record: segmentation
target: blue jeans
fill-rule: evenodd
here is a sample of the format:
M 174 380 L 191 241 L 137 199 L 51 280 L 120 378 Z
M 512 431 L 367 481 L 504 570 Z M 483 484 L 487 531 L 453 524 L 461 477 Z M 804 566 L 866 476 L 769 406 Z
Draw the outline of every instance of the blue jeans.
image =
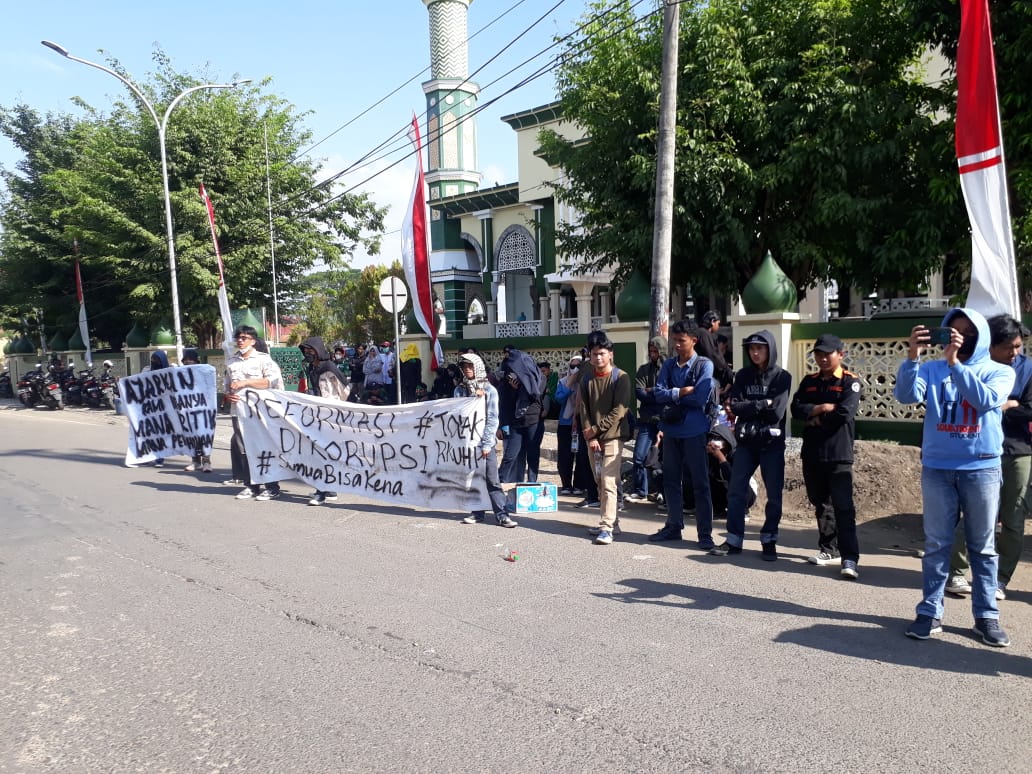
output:
M 662 446 L 664 495 L 668 510 L 665 528 L 681 531 L 684 527 L 682 481 L 684 476 L 689 476 L 695 498 L 698 541 L 703 542 L 712 542 L 712 527 L 713 515 L 710 491 L 708 455 L 706 450 L 707 434 L 702 434 L 686 438 L 664 437 Z
M 998 618 L 999 614 L 995 599 L 997 583 L 998 558 L 995 548 L 995 530 L 1001 483 L 1001 469 L 998 462 L 994 467 L 968 471 L 943 470 L 923 467 L 921 476 L 925 541 L 925 553 L 922 564 L 923 598 L 916 610 L 919 615 L 943 618 L 943 596 L 948 575 L 955 530 L 962 515 L 965 538 L 972 574 L 972 610 L 975 618 Z
M 658 436 L 659 428 L 657 424 L 652 424 L 646 421 L 642 421 L 638 425 L 633 454 L 633 492 L 643 497 L 649 495 L 649 476 L 645 464 L 648 455 L 655 444 Z
M 745 514 L 748 502 L 749 480 L 759 466 L 766 491 L 765 519 L 760 534 L 761 543 L 777 542 L 780 522 L 782 515 L 782 500 L 784 481 L 784 460 L 785 446 L 782 441 L 761 447 L 755 447 L 742 443 L 736 449 L 732 466 L 732 474 L 728 489 L 727 529 L 728 533 L 727 542 L 731 545 L 740 547 L 744 544 L 745 524 Z
M 496 519 L 507 515 L 506 506 L 507 501 L 505 492 L 500 488 L 498 462 L 495 449 L 492 445 L 488 458 L 480 458 L 485 467 L 486 488 Z M 473 510 L 472 515 L 480 520 L 486 515 L 483 510 Z M 474 452 L 479 454 L 479 448 Z

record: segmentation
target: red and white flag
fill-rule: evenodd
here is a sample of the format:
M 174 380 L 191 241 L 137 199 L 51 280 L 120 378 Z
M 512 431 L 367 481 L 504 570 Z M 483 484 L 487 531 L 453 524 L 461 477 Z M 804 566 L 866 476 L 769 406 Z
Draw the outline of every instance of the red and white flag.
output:
M 422 328 L 431 338 L 432 344 L 431 369 L 435 371 L 444 360 L 443 351 L 437 337 L 438 326 L 433 304 L 429 258 L 429 211 L 426 203 L 425 182 L 421 156 L 422 152 L 418 120 L 414 114 L 408 137 L 415 147 L 416 170 L 410 202 L 402 226 L 402 262 L 408 286 L 413 294 L 414 315 Z
M 1020 305 L 1010 216 L 989 12 L 987 0 L 961 0 L 961 25 L 957 57 L 957 87 L 956 148 L 961 184 L 971 224 L 972 254 L 971 282 L 966 305 L 988 316 L 1005 313 L 1020 319 Z
M 79 330 L 85 349 L 84 361 L 88 367 L 92 362 L 92 358 L 88 326 L 80 268 L 78 257 L 76 257 L 75 266 L 75 275 L 77 298 L 79 306 L 78 319 Z M 76 256 L 78 256 L 78 245 L 76 239 L 74 245 Z
M 213 244 L 217 262 L 219 277 L 218 302 L 223 328 L 223 341 L 222 346 L 227 359 L 233 354 L 234 344 L 232 337 L 234 327 L 232 321 L 225 282 L 223 264 L 216 236 L 214 211 L 212 203 L 203 184 L 201 184 L 199 190 L 201 198 L 205 205 L 207 210 Z

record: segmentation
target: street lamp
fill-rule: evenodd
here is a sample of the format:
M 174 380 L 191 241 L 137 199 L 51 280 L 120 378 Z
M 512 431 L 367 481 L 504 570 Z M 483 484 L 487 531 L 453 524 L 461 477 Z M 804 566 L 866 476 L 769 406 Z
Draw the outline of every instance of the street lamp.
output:
M 173 322 L 177 357 L 177 361 L 181 361 L 183 352 L 183 342 L 178 293 L 177 271 L 166 153 L 166 129 L 172 111 L 182 99 L 199 90 L 233 88 L 239 85 L 250 83 L 252 79 L 242 79 L 226 84 L 205 84 L 188 88 L 173 99 L 166 109 L 163 118 L 159 118 L 153 106 L 139 88 L 130 80 L 116 71 L 100 64 L 71 55 L 68 50 L 56 43 L 44 40 L 42 44 L 68 59 L 93 67 L 111 75 L 126 85 L 146 108 L 155 122 L 158 132 L 165 211 L 171 286 Z

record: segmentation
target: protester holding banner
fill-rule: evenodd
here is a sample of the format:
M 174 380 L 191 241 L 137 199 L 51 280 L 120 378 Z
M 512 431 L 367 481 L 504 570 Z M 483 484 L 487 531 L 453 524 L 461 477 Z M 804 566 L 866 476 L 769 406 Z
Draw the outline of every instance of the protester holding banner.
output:
M 350 394 L 350 382 L 340 371 L 327 352 L 321 337 L 315 336 L 307 339 L 298 346 L 304 358 L 304 367 L 308 394 L 344 402 Z M 337 492 L 316 490 L 308 502 L 311 506 L 323 505 L 327 500 L 336 501 Z
M 151 371 L 157 371 L 171 367 L 166 353 L 162 350 L 155 350 L 150 357 L 150 365 L 144 370 Z M 152 462 L 154 467 L 164 467 L 164 461 L 161 457 Z
M 204 473 L 208 473 L 212 472 L 211 458 L 209 454 L 205 454 L 203 445 L 199 440 L 191 461 L 184 469 L 188 471 L 200 471 Z M 200 363 L 199 354 L 197 348 L 185 348 L 180 362 L 182 366 L 196 365 Z
M 282 378 L 279 367 L 269 355 L 258 351 L 256 345 L 258 341 L 257 331 L 253 327 L 241 325 L 235 329 L 234 335 L 237 351 L 227 362 L 224 385 L 225 400 L 233 409 L 239 400 L 239 392 L 247 388 L 264 389 L 274 388 L 277 383 L 282 384 Z M 234 412 L 233 423 L 233 435 L 231 443 L 231 458 L 234 478 L 244 482 L 245 488 L 237 495 L 237 499 L 255 499 L 261 502 L 277 498 L 282 494 L 278 482 L 271 482 L 260 494 L 252 481 L 242 437 L 239 426 L 239 419 Z
M 487 493 L 498 525 L 507 528 L 514 528 L 519 524 L 509 516 L 506 510 L 506 497 L 500 485 L 498 465 L 496 457 L 496 434 L 499 424 L 499 396 L 497 390 L 489 382 L 483 360 L 477 355 L 466 353 L 459 357 L 459 366 L 463 376 L 463 382 L 454 389 L 454 397 L 483 397 L 485 401 L 485 417 L 482 435 L 477 447 L 482 461 L 485 467 Z M 473 524 L 484 521 L 486 513 L 482 510 L 474 510 L 462 520 L 462 524 Z

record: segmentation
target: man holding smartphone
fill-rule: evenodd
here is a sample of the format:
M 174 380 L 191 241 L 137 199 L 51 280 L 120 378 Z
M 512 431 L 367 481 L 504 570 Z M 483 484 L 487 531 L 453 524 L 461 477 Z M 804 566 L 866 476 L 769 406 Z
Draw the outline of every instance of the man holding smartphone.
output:
M 925 552 L 922 562 L 923 591 L 916 618 L 904 634 L 923 641 L 942 631 L 944 596 L 955 529 L 962 518 L 973 578 L 972 608 L 975 620 L 974 632 L 988 645 L 1002 648 L 1011 642 L 999 623 L 999 613 L 995 599 L 998 566 L 994 530 L 999 504 L 1003 437 L 1000 408 L 1009 397 L 1015 378 L 1013 369 L 990 359 L 990 328 L 981 313 L 969 308 L 953 308 L 943 317 L 942 326 L 949 329 L 950 342 L 943 347 L 941 359 L 921 361 L 922 354 L 931 342 L 932 334 L 925 325 L 914 326 L 910 335 L 908 357 L 898 367 L 894 392 L 897 401 L 906 404 L 926 403 L 922 441 L 922 488 Z

